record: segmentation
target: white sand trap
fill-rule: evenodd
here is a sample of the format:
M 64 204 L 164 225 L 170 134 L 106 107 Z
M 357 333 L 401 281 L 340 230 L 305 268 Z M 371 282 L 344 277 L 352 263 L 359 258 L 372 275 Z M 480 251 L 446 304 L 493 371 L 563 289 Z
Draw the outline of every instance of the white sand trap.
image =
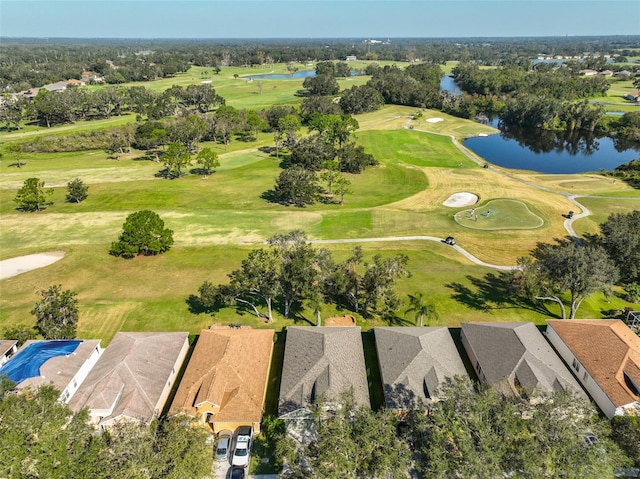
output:
M 478 199 L 477 195 L 471 193 L 465 192 L 461 192 L 451 195 L 443 204 L 444 206 L 453 207 L 462 207 L 469 206 L 473 205 L 477 203 Z
M 488 134 L 484 133 L 479 133 L 478 136 L 481 137 L 488 137 Z
M 426 122 L 433 123 L 437 123 L 443 121 L 445 119 L 436 117 L 437 118 L 432 118 L 426 119 Z
M 55 251 L 51 252 L 41 253 L 17 257 L 1 261 L 0 262 L 0 280 L 12 277 L 22 273 L 50 265 L 63 258 L 65 253 L 61 251 Z

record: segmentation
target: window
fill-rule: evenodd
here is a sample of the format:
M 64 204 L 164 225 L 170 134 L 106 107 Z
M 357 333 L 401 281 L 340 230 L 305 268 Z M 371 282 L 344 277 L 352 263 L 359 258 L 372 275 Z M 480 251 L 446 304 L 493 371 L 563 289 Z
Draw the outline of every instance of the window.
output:
M 73 387 L 76 388 L 77 388 L 77 384 L 78 386 L 77 381 L 75 377 L 73 380 Z
M 580 372 L 580 363 L 576 360 L 578 359 L 574 358 L 572 364 L 573 368 L 577 371 L 575 372 Z
M 586 382 L 588 379 L 588 374 L 585 370 L 583 377 L 583 382 Z

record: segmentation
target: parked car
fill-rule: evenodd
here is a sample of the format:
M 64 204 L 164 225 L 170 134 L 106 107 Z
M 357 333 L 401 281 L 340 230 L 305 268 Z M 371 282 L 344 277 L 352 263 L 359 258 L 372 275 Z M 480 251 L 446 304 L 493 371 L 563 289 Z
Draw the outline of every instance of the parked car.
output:
M 231 431 L 221 431 L 218 436 L 217 447 L 216 445 L 215 455 L 216 461 L 227 461 L 229 456 L 229 452 L 231 444 L 231 439 L 232 435 Z
M 229 477 L 229 479 L 244 479 L 245 477 L 245 469 L 242 467 L 232 467 Z
M 249 460 L 252 438 L 252 428 L 249 426 L 240 426 L 236 432 L 236 442 L 234 452 L 232 459 L 232 466 L 248 467 Z

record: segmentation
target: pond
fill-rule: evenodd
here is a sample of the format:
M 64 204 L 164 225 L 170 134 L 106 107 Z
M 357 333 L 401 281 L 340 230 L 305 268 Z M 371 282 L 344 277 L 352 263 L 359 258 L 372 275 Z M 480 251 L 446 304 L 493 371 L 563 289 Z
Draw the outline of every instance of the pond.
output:
M 297 79 L 311 77 L 315 76 L 316 73 L 315 70 L 304 70 L 286 74 L 261 74 L 244 76 L 241 78 L 252 79 Z
M 620 165 L 640 157 L 640 148 L 636 145 L 626 144 L 608 137 L 598 137 L 581 133 L 569 134 L 539 130 L 530 130 L 498 124 L 496 119 L 492 124 L 501 130 L 499 134 L 470 138 L 464 141 L 465 146 L 489 162 L 507 168 L 530 170 L 543 173 L 559 174 L 607 171 L 613 170 Z

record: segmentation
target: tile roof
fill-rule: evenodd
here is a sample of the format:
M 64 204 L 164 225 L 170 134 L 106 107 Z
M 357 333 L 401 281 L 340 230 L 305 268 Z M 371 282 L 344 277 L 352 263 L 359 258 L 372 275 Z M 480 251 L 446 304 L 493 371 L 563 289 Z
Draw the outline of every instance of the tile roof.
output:
M 352 390 L 357 404 L 370 405 L 363 346 L 360 327 L 306 327 L 295 326 L 287 328 L 285 349 L 279 400 L 279 416 L 303 408 L 307 408 L 322 396 L 329 400 L 336 399 L 344 392 Z
M 568 389 L 584 398 L 588 398 L 579 384 L 534 324 L 529 322 L 510 322 L 504 323 L 486 322 L 462 323 L 462 331 L 480 365 L 488 383 L 498 385 L 506 380 L 511 390 L 517 392 L 517 383 L 529 394 L 535 390 L 550 392 Z
M 640 386 L 640 338 L 623 322 L 619 320 L 549 320 L 548 324 L 556 333 L 617 408 L 640 400 L 640 396 L 634 393 L 625 382 L 625 374 Z
M 188 336 L 187 332 L 118 332 L 69 403 L 72 410 L 76 412 L 85 407 L 91 410 L 103 410 L 111 411 L 111 415 L 106 415 L 99 421 L 104 422 L 122 416 L 148 422 L 154 417 L 157 404 L 175 367 Z
M 401 409 L 424 403 L 426 399 L 433 399 L 438 388 L 447 377 L 466 376 L 467 372 L 447 327 L 381 327 L 374 329 L 377 350 L 387 408 Z
M 206 402 L 220 407 L 219 412 L 215 414 L 213 421 L 246 421 L 259 422 L 262 417 L 266 385 L 270 368 L 274 331 L 270 329 L 253 329 L 249 328 L 202 330 L 171 406 L 170 413 L 184 412 L 193 416 L 197 416 L 197 407 Z

